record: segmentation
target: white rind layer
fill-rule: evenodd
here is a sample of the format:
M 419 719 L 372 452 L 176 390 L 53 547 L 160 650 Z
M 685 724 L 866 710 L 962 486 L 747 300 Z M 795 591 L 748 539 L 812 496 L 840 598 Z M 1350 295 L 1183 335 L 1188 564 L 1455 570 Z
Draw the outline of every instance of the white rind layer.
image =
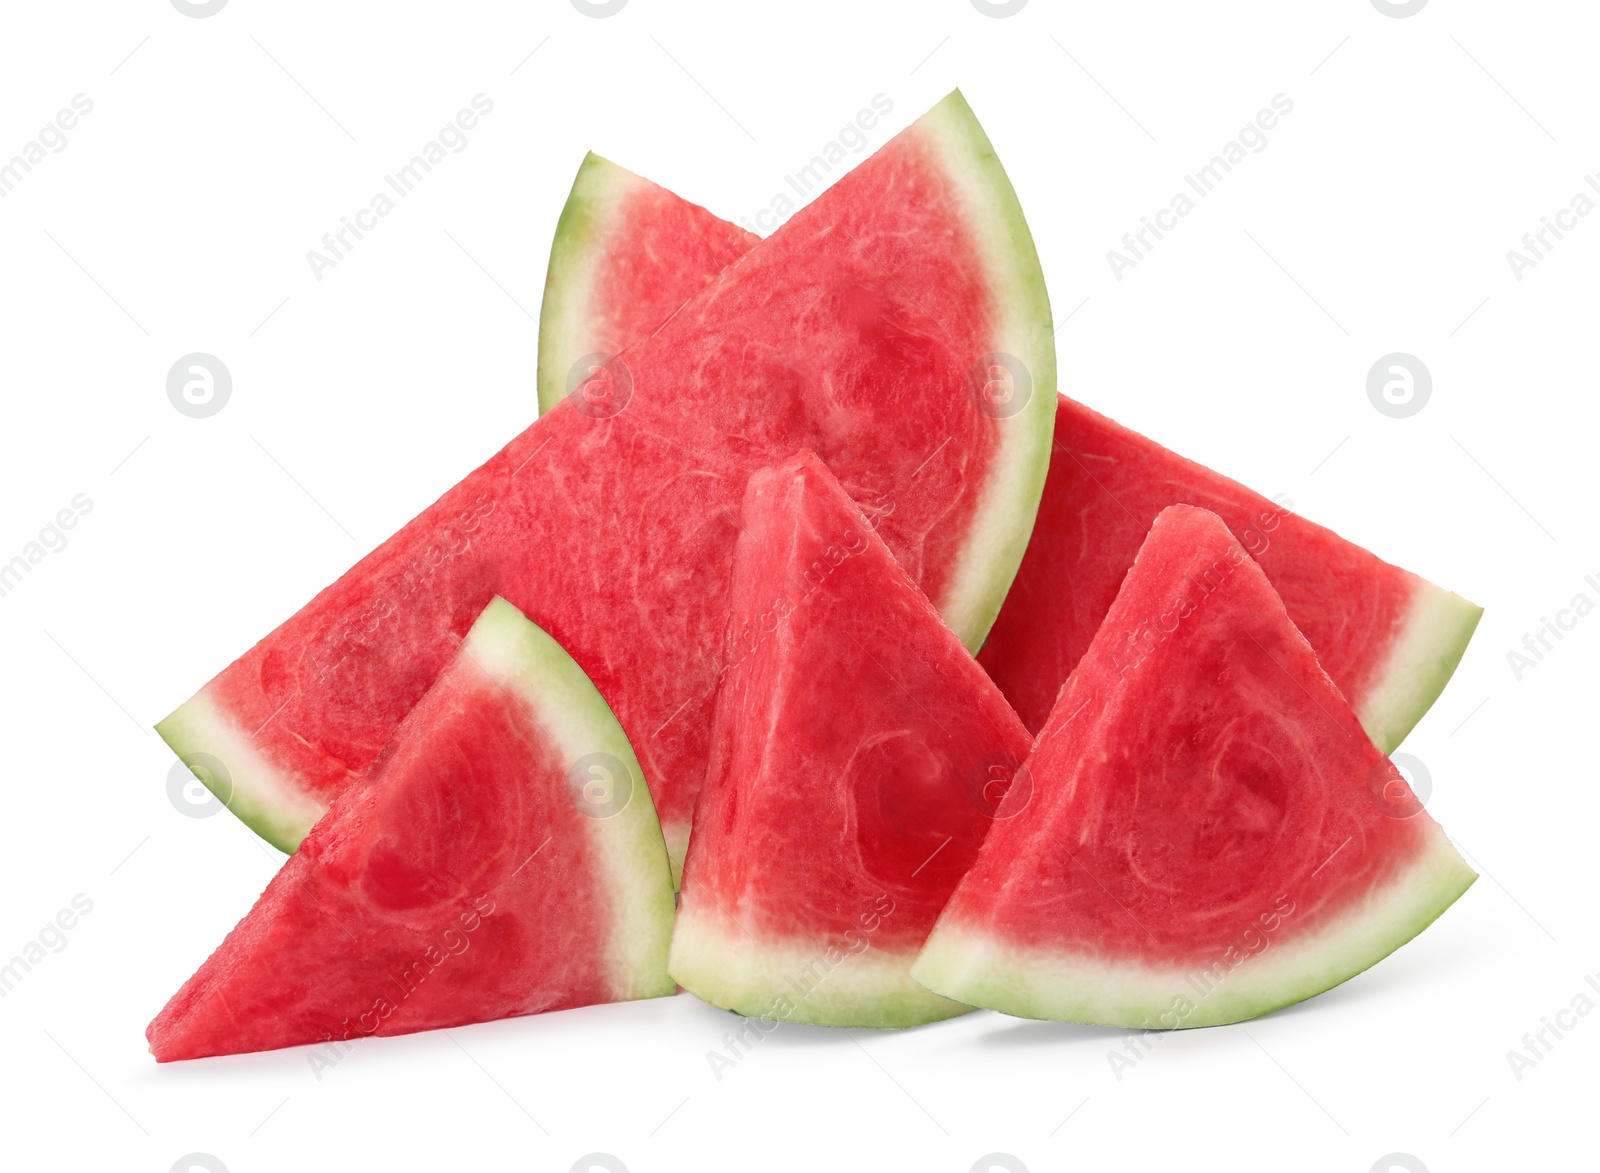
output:
M 597 272 L 597 243 L 612 223 L 625 212 L 630 195 L 648 181 L 591 152 L 581 165 L 558 222 L 551 251 L 540 316 L 536 382 L 540 415 L 550 412 L 567 394 L 566 380 L 570 364 L 593 350 L 593 285 Z
M 238 726 L 210 697 L 210 684 L 154 727 L 162 738 L 186 764 L 199 753 L 211 756 L 223 765 L 228 779 L 209 779 L 203 771 L 192 771 L 230 810 L 260 836 L 286 853 L 292 853 L 327 808 L 303 790 L 298 779 L 288 776 L 265 759 L 253 745 L 253 737 Z
M 628 771 L 628 799 L 622 809 L 608 816 L 583 818 L 613 917 L 608 946 L 608 966 L 617 1000 L 665 996 L 676 992 L 665 968 L 674 914 L 673 880 L 658 819 L 638 761 L 612 710 L 581 668 L 555 640 L 504 599 L 495 598 L 467 635 L 461 651 L 489 676 L 523 700 L 564 763 L 571 764 L 590 754 L 608 754 Z
M 1437 826 L 1427 850 L 1393 881 L 1307 937 L 1294 937 L 1292 914 L 1276 934 L 1266 934 L 1267 948 L 1226 970 L 1220 980 L 1205 981 L 1205 963 L 1169 968 L 1078 952 L 1054 952 L 1005 942 L 995 934 L 942 917 L 911 971 L 918 982 L 947 997 L 1016 1016 L 1138 1029 L 1184 1028 L 1223 1024 L 1251 1018 L 1316 995 L 1364 971 L 1421 932 L 1477 879 Z
M 1441 693 L 1461 659 L 1481 617 L 1482 609 L 1460 596 L 1418 578 L 1419 585 L 1408 616 L 1383 668 L 1375 674 L 1375 684 L 1366 691 L 1357 715 L 1372 740 L 1386 755 L 1393 752 Z
M 682 873 L 686 858 L 691 827 L 690 821 L 662 827 L 666 844 L 675 888 L 681 885 Z
M 868 943 L 856 953 L 847 942 L 760 939 L 715 912 L 701 912 L 687 895 L 675 926 L 668 969 L 675 981 L 709 1004 L 751 1017 L 838 1027 L 900 1028 L 941 1020 L 969 1012 L 973 1008 L 934 994 L 911 979 L 909 971 L 916 952 L 892 952 L 873 945 L 871 931 L 855 930 L 854 940 Z
M 960 92 L 956 90 L 915 123 L 915 133 L 932 149 L 956 192 L 985 271 L 985 285 L 995 299 L 989 333 L 991 352 L 1019 358 L 1032 380 L 1028 401 L 1018 413 L 995 420 L 1002 440 L 973 516 L 961 556 L 942 598 L 934 600 L 945 620 L 974 655 L 987 636 L 1015 576 L 1032 533 L 1048 469 L 1056 412 L 1057 376 L 1051 308 L 1035 245 L 1014 189 L 987 136 Z

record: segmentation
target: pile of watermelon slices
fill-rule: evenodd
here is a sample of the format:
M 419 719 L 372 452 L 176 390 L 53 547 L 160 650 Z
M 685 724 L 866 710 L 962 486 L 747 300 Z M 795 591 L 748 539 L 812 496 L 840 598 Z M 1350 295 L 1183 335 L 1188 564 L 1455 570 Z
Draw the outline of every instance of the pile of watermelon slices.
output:
M 762 241 L 599 157 L 585 160 L 556 230 L 539 332 L 539 420 L 221 673 L 157 727 L 170 746 L 259 835 L 292 855 L 253 908 L 147 1028 L 158 1061 L 394 1034 L 677 991 L 749 1016 L 843 1026 L 908 1027 L 973 1010 L 1143 1029 L 1232 1023 L 1314 995 L 1367 968 L 1421 931 L 1476 879 L 1386 756 L 1430 707 L 1465 652 L 1479 609 L 1057 393 L 1051 313 L 1033 241 L 1010 183 L 967 103 L 955 92 Z

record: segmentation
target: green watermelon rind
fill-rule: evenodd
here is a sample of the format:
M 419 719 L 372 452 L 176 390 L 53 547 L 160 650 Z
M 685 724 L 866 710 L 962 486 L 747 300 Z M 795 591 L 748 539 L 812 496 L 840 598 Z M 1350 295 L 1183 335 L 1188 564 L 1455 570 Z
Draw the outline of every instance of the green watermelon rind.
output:
M 1266 935 L 1267 948 L 1232 967 L 1220 956 L 1224 975 L 1207 994 L 1195 979 L 1207 969 L 1205 962 L 1161 968 L 1079 952 L 1052 952 L 1005 942 L 991 931 L 941 918 L 911 971 L 917 981 L 944 996 L 1018 1017 L 1134 1029 L 1194 1028 L 1247 1020 L 1311 998 L 1363 972 L 1421 933 L 1465 892 L 1477 877 L 1436 826 L 1425 849 L 1397 879 L 1309 936 L 1292 936 L 1292 913 L 1275 935 Z M 1185 999 L 1192 1009 L 1180 1012 L 1178 999 Z
M 593 332 L 588 318 L 591 311 L 591 282 L 596 271 L 595 258 L 608 226 L 620 215 L 628 194 L 644 181 L 639 176 L 590 151 L 581 164 L 557 224 L 549 260 L 540 316 L 536 377 L 538 404 L 541 416 L 556 407 L 567 394 L 568 365 L 582 354 L 572 352 L 575 346 L 587 347 Z
M 591 680 L 558 642 L 510 603 L 497 597 L 490 603 L 469 632 L 461 651 L 491 678 L 527 704 L 536 723 L 558 751 L 559 759 L 570 764 L 592 754 L 606 754 L 620 762 L 630 774 L 628 802 L 615 814 L 583 820 L 612 919 L 607 962 L 616 1000 L 671 996 L 676 988 L 665 968 L 674 919 L 674 887 L 662 830 L 640 765 L 618 719 Z
M 236 816 L 265 841 L 291 855 L 327 807 L 304 792 L 282 783 L 283 772 L 267 761 L 253 746 L 251 736 L 239 727 L 210 697 L 213 685 L 208 685 L 155 726 L 157 733 L 205 786 Z M 216 777 L 211 770 L 194 768 L 193 759 L 203 753 L 219 761 L 227 772 L 226 778 Z
M 1458 595 L 1420 579 L 1408 615 L 1384 665 L 1364 697 L 1358 717 L 1373 742 L 1387 755 L 1395 750 L 1441 694 L 1457 668 L 1481 618 L 1483 609 Z
M 710 1005 L 749 1017 L 834 1027 L 888 1029 L 916 1026 L 969 1013 L 974 1008 L 933 993 L 907 976 L 914 953 L 886 951 L 870 944 L 858 954 L 839 949 L 840 961 L 829 966 L 826 943 L 763 939 L 738 924 L 729 924 L 720 916 L 696 913 L 688 904 L 678 915 L 667 971 L 680 985 Z M 815 986 L 803 995 L 799 992 L 809 984 Z M 787 1009 L 781 1007 L 780 998 L 787 999 Z
M 1051 307 L 1035 243 L 1013 186 L 988 137 L 960 91 L 956 89 L 914 125 L 922 139 L 942 155 L 943 171 L 955 183 L 988 273 L 987 287 L 994 292 L 996 319 L 988 334 L 994 351 L 1019 358 L 1031 375 L 1031 395 L 1020 412 L 998 420 L 1002 449 L 970 525 L 966 546 L 938 603 L 940 613 L 970 651 L 976 653 L 992 627 L 1019 568 L 1034 527 L 1048 469 L 1055 423 L 1057 375 Z

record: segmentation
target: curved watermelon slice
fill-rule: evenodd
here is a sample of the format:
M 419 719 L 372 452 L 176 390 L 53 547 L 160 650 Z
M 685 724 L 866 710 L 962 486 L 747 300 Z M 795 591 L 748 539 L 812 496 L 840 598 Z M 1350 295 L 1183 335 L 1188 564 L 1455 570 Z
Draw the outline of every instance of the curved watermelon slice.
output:
M 595 1003 L 669 995 L 676 991 L 664 968 L 675 902 L 664 843 L 637 761 L 604 699 L 560 646 L 506 602 L 496 599 L 470 631 L 458 655 L 407 718 L 367 777 L 340 797 L 242 921 L 151 1024 L 146 1035 L 159 1061 L 409 1032 Z
M 1214 513 L 1177 505 L 1159 514 L 1098 634 L 1066 683 L 1021 775 L 1002 804 L 979 858 L 961 882 L 912 971 L 916 979 L 944 996 L 1022 1016 L 1138 1028 L 1190 1027 L 1239 1021 L 1312 996 L 1368 968 L 1417 934 L 1457 899 L 1476 878 L 1361 726 L 1259 568 Z
M 909 977 L 910 966 L 951 891 L 978 851 L 1003 785 L 1028 753 L 1030 736 L 1000 694 L 893 557 L 868 520 L 814 455 L 806 453 L 749 478 L 735 563 L 725 676 L 717 701 L 711 763 L 695 817 L 668 969 L 680 984 L 714 1005 L 753 1016 L 838 1026 L 899 1027 L 949 1017 L 970 1008 L 929 993 Z
M 655 331 L 675 310 L 714 281 L 721 271 L 760 242 L 756 236 L 591 152 L 580 167 L 554 235 L 540 320 L 538 364 L 538 398 L 541 415 L 551 410 L 572 390 L 573 370 L 586 358 L 604 361 Z
M 738 508 L 749 473 L 808 446 L 826 461 L 850 494 L 878 514 L 878 532 L 970 648 L 980 645 L 1021 559 L 1043 482 L 1053 421 L 1054 365 L 1049 309 L 1036 254 L 1011 185 L 965 101 L 953 93 L 729 269 L 655 333 L 632 347 L 257 645 L 157 727 L 181 758 L 203 752 L 221 761 L 233 783 L 228 805 L 263 836 L 290 851 L 332 799 L 359 777 L 444 665 L 489 597 L 501 593 L 562 642 L 610 701 L 644 765 L 675 861 L 680 861 L 704 768 Z M 1033 387 L 1006 404 L 993 371 L 1014 359 Z
M 1168 505 L 1191 504 L 1220 515 L 1267 574 L 1292 618 L 1379 747 L 1392 752 L 1438 697 L 1458 664 L 1481 616 L 1481 608 L 1379 558 L 1239 484 L 1183 457 L 1063 396 L 1059 403 L 1050 470 L 1032 540 L 1004 607 L 978 658 L 1032 730 L 1042 727 L 1060 689 L 1096 634 L 1153 520 Z

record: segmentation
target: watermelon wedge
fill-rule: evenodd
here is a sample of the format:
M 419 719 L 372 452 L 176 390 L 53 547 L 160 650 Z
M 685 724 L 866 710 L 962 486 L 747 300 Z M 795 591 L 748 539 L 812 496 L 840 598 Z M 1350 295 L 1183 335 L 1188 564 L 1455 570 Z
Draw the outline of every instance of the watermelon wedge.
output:
M 931 994 L 909 978 L 910 966 L 956 882 L 975 856 L 1002 791 L 1030 748 L 1028 732 L 829 471 L 809 452 L 753 475 L 746 493 L 735 561 L 724 675 L 716 709 L 710 770 L 695 816 L 669 964 L 676 981 L 714 1005 L 753 1016 L 838 1026 L 901 1027 L 962 1014 L 970 1008 Z
M 979 658 L 1031 730 L 1041 728 L 1062 685 L 1094 637 L 1156 515 L 1171 504 L 1192 504 L 1220 515 L 1272 581 L 1290 615 L 1381 750 L 1392 752 L 1438 697 L 1456 668 L 1482 613 L 1479 607 L 1383 560 L 1231 480 L 1194 463 L 1063 396 L 1059 400 L 1052 461 L 1036 527 L 1020 571 Z
M 1099 632 L 1070 676 L 973 867 L 959 885 L 911 972 L 918 981 L 946 997 L 1020 1016 L 1139 1028 L 1194 1027 L 1242 1020 L 1313 996 L 1366 969 L 1421 932 L 1477 878 L 1411 793 L 1404 778 L 1371 742 L 1257 564 L 1216 514 L 1178 505 L 1159 513 Z
M 1049 307 L 1031 238 L 1008 180 L 967 104 L 956 92 L 887 144 L 699 293 L 658 331 L 604 364 L 580 388 L 214 679 L 157 727 L 180 757 L 208 753 L 232 776 L 231 809 L 266 838 L 290 851 L 331 801 L 359 778 L 458 647 L 461 637 L 493 595 L 502 594 L 566 647 L 609 700 L 639 756 L 677 862 L 704 772 L 739 503 L 749 474 L 809 446 L 878 518 L 878 532 L 970 649 L 980 645 L 1021 560 L 1045 476 L 1055 391 Z
M 591 152 L 581 166 L 555 232 L 541 313 L 537 378 L 540 413 L 548 412 L 590 373 L 588 359 L 598 366 L 654 331 L 685 302 L 713 282 L 723 269 L 759 243 L 758 237 Z
M 602 1002 L 671 995 L 676 990 L 664 968 L 675 902 L 664 842 L 637 761 L 605 700 L 557 643 L 503 600 L 494 600 L 472 628 L 454 660 L 408 716 L 365 779 L 343 793 L 239 924 L 147 1029 L 151 1051 L 162 1061 L 403 1033 Z

